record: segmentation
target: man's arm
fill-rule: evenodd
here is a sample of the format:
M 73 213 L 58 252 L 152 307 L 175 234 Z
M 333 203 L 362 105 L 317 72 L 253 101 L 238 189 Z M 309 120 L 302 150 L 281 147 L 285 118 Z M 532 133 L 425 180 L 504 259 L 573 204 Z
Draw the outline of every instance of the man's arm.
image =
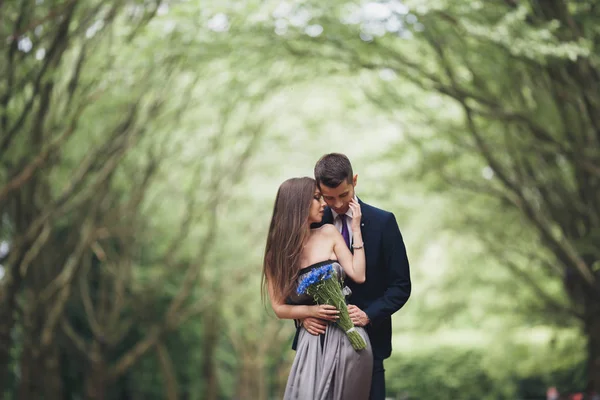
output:
M 364 310 L 370 321 L 375 323 L 384 318 L 389 317 L 406 303 L 411 294 L 411 286 L 409 264 L 404 243 L 394 215 L 391 214 L 385 225 L 382 239 L 383 249 L 383 262 L 385 266 L 386 277 L 385 278 L 388 284 L 384 295 L 376 300 Z

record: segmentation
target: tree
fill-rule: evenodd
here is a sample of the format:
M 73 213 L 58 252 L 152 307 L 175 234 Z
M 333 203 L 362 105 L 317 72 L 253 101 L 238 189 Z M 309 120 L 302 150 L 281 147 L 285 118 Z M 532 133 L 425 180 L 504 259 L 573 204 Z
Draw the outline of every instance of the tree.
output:
M 252 101 L 248 92 L 223 96 L 224 101 L 210 103 L 198 85 L 205 64 L 217 60 L 211 74 L 223 67 L 222 53 L 210 52 L 222 44 L 208 34 L 200 37 L 197 53 L 190 54 L 187 41 L 178 41 L 187 29 L 196 29 L 203 21 L 194 21 L 174 31 L 163 23 L 148 31 L 147 26 L 165 5 L 160 2 L 93 2 L 68 1 L 57 4 L 37 4 L 27 0 L 2 6 L 2 36 L 9 39 L 5 47 L 8 63 L 2 65 L 0 161 L 0 187 L 1 239 L 11 247 L 0 261 L 7 272 L 0 287 L 0 393 L 6 392 L 10 367 L 18 372 L 19 398 L 63 398 L 61 355 L 65 347 L 75 346 L 85 355 L 87 398 L 102 398 L 110 383 L 125 374 L 147 351 L 156 350 L 171 399 L 175 396 L 176 387 L 163 337 L 204 309 L 203 297 L 194 299 L 203 264 L 216 229 L 216 216 L 229 185 L 235 186 L 262 133 L 260 119 L 253 108 L 273 86 L 255 86 Z M 183 117 L 202 98 L 205 115 L 217 109 L 222 120 L 213 120 L 198 135 L 198 150 L 186 158 L 201 157 L 188 165 L 197 171 L 186 178 L 190 191 L 183 194 L 185 210 L 178 230 L 170 226 L 170 246 L 153 253 L 153 257 L 143 259 L 135 252 L 152 246 L 152 240 L 140 233 L 153 223 L 145 202 L 156 174 L 177 168 L 164 162 L 186 159 L 179 154 L 189 143 L 190 121 L 183 132 L 180 126 Z M 140 308 L 153 306 L 158 296 L 147 293 L 161 281 L 142 286 L 136 274 L 139 265 L 155 272 L 148 264 L 169 266 L 183 273 L 172 279 L 178 290 L 165 296 L 168 307 L 149 321 L 148 330 L 131 343 L 130 334 Z M 190 253 L 190 239 L 202 239 L 204 244 Z M 122 347 L 114 363 L 108 357 L 116 346 Z M 240 113 L 244 106 L 253 119 L 241 120 Z M 159 30 L 171 32 L 171 41 L 164 42 Z M 79 311 L 79 326 L 73 326 L 71 316 Z M 226 120 L 234 113 L 240 126 Z M 221 81 L 230 82 L 232 77 L 222 74 Z M 234 144 L 234 149 L 223 150 L 223 146 Z M 124 341 L 132 347 L 122 351 Z
M 497 1 L 485 4 L 466 2 L 407 2 L 407 7 L 393 3 L 379 4 L 376 12 L 358 8 L 349 13 L 334 7 L 316 13 L 310 24 L 322 26 L 322 34 L 313 39 L 293 31 L 281 42 L 299 57 L 330 60 L 341 69 L 355 68 L 395 75 L 414 83 L 419 89 L 443 96 L 434 109 L 426 110 L 429 121 L 435 121 L 425 135 L 413 136 L 413 142 L 421 152 L 424 170 L 448 187 L 468 189 L 483 196 L 490 196 L 498 210 L 516 210 L 547 254 L 533 253 L 535 264 L 526 264 L 532 255 L 507 263 L 518 277 L 532 286 L 550 309 L 556 309 L 555 296 L 543 292 L 531 268 L 543 268 L 551 279 L 562 279 L 569 305 L 563 308 L 580 326 L 588 341 L 588 372 L 596 390 L 600 389 L 600 296 L 597 237 L 600 227 L 599 178 L 600 139 L 597 53 L 593 50 L 598 34 L 592 27 L 599 11 L 594 2 L 552 1 Z M 395 112 L 408 101 L 389 80 L 379 84 L 371 78 L 368 93 L 380 106 Z M 511 238 L 496 239 L 494 243 L 511 248 Z M 353 22 L 362 23 L 361 40 Z M 501 230 L 489 229 L 490 234 L 501 234 Z M 338 18 L 346 19 L 349 23 L 341 24 Z M 482 169 L 487 179 L 481 179 Z
M 142 134 L 144 117 L 157 110 L 160 104 L 147 87 L 120 102 L 123 111 L 106 119 L 106 129 L 101 136 L 88 131 L 87 144 L 92 144 L 90 151 L 69 160 L 71 179 L 57 190 L 49 178 L 61 170 L 69 146 L 81 144 L 80 124 L 86 120 L 86 110 L 101 103 L 106 95 L 116 95 L 98 75 L 93 76 L 85 69 L 95 51 L 102 53 L 102 41 L 117 17 L 122 16 L 129 5 L 123 2 L 82 4 L 77 1 L 35 5 L 25 1 L 3 5 L 3 49 L 8 63 L 3 63 L 0 125 L 2 130 L 0 149 L 2 178 L 0 186 L 0 208 L 2 212 L 3 236 L 11 246 L 2 262 L 7 272 L 0 291 L 0 387 L 4 387 L 16 315 L 20 312 L 25 327 L 23 341 L 31 345 L 24 347 L 21 369 L 21 397 L 28 398 L 39 382 L 34 376 L 48 376 L 50 397 L 60 395 L 59 379 L 53 379 L 58 361 L 55 345 L 51 338 L 63 311 L 71 280 L 85 250 L 98 234 L 93 220 L 95 212 L 104 199 L 95 192 L 105 185 L 126 153 Z M 55 246 L 57 226 L 66 215 L 72 216 L 71 226 L 77 234 L 65 241 L 69 250 L 55 254 L 56 258 L 48 257 L 46 252 Z M 144 25 L 156 12 L 159 2 L 151 2 L 136 15 L 129 18 L 133 32 Z M 101 69 L 110 67 L 115 58 L 109 58 L 101 63 Z M 48 374 L 36 374 L 29 369 L 47 368 Z M 46 302 L 50 296 L 57 300 L 51 308 Z M 51 281 L 51 286 L 42 296 L 38 297 Z

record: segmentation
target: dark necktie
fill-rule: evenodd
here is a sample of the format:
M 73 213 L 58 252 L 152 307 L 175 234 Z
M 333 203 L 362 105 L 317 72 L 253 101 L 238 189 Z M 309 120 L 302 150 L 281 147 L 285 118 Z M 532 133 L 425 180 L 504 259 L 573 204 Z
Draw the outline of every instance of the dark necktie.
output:
M 342 228 L 341 233 L 345 241 L 349 249 L 350 247 L 350 240 L 349 231 L 346 222 L 346 217 L 348 217 L 344 214 L 339 215 L 339 216 L 342 223 Z

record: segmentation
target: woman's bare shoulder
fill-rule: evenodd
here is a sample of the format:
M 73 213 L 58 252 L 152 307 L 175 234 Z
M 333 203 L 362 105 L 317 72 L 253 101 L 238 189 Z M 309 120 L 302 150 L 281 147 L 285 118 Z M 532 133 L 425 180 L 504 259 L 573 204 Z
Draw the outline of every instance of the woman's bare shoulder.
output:
M 333 224 L 325 224 L 324 225 L 319 228 L 319 229 L 322 233 L 323 234 L 329 236 L 334 235 L 337 233 L 339 233 Z

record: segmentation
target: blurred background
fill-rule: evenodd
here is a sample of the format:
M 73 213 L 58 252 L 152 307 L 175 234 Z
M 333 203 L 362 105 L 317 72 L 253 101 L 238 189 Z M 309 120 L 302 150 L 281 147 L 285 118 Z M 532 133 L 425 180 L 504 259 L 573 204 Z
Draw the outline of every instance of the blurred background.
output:
M 328 151 L 348 154 L 358 175 L 357 195 L 365 202 L 395 212 L 411 262 L 413 293 L 407 305 L 394 316 L 393 356 L 386 361 L 387 396 L 392 399 L 524 399 L 591 398 L 600 388 L 600 63 L 598 48 L 600 4 L 592 0 L 263 1 L 187 0 L 0 0 L 0 396 L 6 399 L 147 399 L 281 399 L 292 360 L 293 322 L 278 320 L 260 297 L 262 254 L 276 190 L 282 181 L 292 176 L 312 176 L 314 162 Z

